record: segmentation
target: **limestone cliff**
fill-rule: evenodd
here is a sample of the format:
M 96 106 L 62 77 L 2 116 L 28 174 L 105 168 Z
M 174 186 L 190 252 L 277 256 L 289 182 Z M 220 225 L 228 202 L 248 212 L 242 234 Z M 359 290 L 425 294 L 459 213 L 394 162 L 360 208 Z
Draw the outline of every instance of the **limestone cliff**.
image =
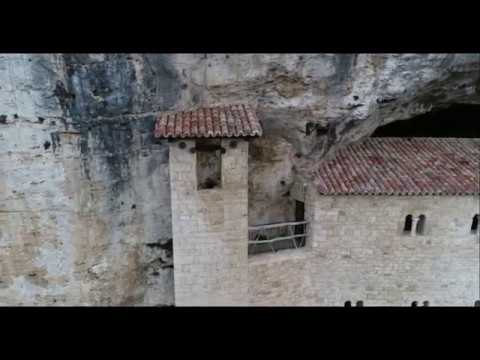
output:
M 16 55 L 0 55 L 0 305 L 167 305 L 173 303 L 173 285 L 168 154 L 166 144 L 153 142 L 152 130 L 158 111 L 180 109 L 201 104 L 249 102 L 255 105 L 264 128 L 265 137 L 250 144 L 250 223 L 281 220 L 293 215 L 287 194 L 295 173 L 306 176 L 309 168 L 338 147 L 371 134 L 378 126 L 456 103 L 480 104 L 480 54 L 401 54 L 339 54 L 250 54 L 88 55 Z

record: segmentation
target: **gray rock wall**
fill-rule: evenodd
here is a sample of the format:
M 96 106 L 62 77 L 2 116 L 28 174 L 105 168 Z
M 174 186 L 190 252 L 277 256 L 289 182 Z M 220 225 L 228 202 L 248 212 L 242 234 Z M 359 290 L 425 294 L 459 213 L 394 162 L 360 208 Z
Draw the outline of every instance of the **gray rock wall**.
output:
M 395 55 L 383 54 L 285 54 L 172 54 L 166 55 L 106 54 L 5 54 L 0 56 L 0 262 L 0 304 L 137 305 L 168 305 L 173 303 L 170 196 L 167 145 L 153 141 L 152 132 L 155 116 L 159 111 L 181 109 L 194 105 L 230 102 L 250 102 L 256 105 L 265 130 L 265 137 L 250 143 L 249 202 L 249 223 L 262 223 L 292 218 L 293 208 L 286 195 L 296 173 L 306 177 L 310 167 L 338 147 L 368 135 L 381 124 L 408 118 L 453 103 L 480 103 L 480 54 Z

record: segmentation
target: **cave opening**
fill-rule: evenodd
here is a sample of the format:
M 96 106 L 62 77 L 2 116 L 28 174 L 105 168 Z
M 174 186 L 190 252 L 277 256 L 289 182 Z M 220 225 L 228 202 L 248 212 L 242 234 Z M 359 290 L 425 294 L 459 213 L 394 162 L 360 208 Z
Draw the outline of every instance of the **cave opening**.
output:
M 416 116 L 409 119 L 396 121 L 377 128 L 371 136 L 374 137 L 443 137 L 466 138 L 480 138 L 480 126 L 479 122 L 480 114 L 480 105 L 464 104 L 454 104 L 446 108 L 434 110 L 428 113 Z

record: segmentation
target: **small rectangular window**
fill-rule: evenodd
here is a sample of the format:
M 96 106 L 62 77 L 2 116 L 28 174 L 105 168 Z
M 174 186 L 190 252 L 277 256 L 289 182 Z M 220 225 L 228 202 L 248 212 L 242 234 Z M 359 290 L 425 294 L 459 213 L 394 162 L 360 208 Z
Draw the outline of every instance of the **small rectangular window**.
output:
M 472 234 L 476 234 L 478 231 L 479 218 L 479 214 L 475 214 L 472 220 L 471 231 Z
M 221 157 L 222 153 L 221 148 L 221 139 L 202 139 L 196 141 L 196 148 L 197 158 L 196 167 L 198 186 L 198 190 L 217 188 L 221 188 L 222 179 L 221 170 Z
M 410 234 L 412 229 L 412 215 L 410 214 L 406 216 L 403 231 L 403 233 L 406 235 Z
M 417 221 L 416 228 L 416 234 L 421 235 L 423 235 L 425 230 L 425 226 L 426 216 L 422 214 L 423 215 L 420 215 Z

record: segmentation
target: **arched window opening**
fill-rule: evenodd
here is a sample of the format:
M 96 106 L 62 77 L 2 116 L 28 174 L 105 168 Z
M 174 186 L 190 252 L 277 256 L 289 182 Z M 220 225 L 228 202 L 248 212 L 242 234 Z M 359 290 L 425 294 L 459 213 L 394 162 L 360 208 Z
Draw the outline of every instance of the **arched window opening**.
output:
M 405 221 L 404 228 L 403 230 L 404 234 L 410 234 L 410 233 L 412 229 L 412 215 L 410 214 L 406 216 Z
M 357 307 L 363 307 L 363 301 L 357 301 L 356 306 Z
M 429 301 L 424 301 L 423 304 L 424 307 L 428 307 L 429 305 Z
M 419 216 L 416 226 L 416 234 L 420 235 L 424 235 L 426 217 L 423 214 Z
M 479 216 L 479 214 L 476 214 L 473 218 L 471 228 L 471 232 L 472 234 L 476 234 L 478 230 Z
M 413 301 L 411 304 L 411 307 L 417 307 L 418 306 L 418 302 L 417 301 Z
M 351 307 L 352 306 L 351 301 L 346 301 L 344 305 L 346 307 Z

